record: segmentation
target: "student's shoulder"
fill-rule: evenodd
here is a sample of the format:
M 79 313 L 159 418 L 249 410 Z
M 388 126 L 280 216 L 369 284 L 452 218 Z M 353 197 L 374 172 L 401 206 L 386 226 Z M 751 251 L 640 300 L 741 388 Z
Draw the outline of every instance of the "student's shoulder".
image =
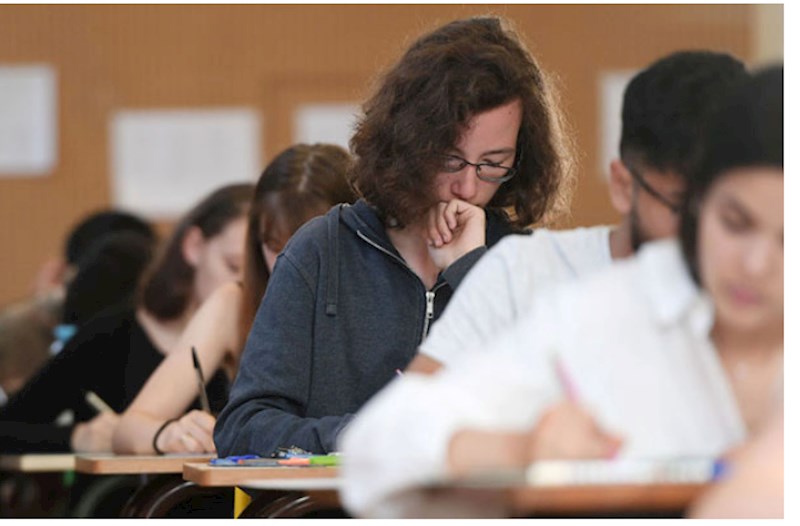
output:
M 607 226 L 595 226 L 564 230 L 538 229 L 529 235 L 512 234 L 507 236 L 499 242 L 495 248 L 490 251 L 493 257 L 502 259 L 514 266 L 529 268 L 533 265 L 540 264 L 544 261 L 554 259 L 563 260 L 606 259 L 610 259 L 608 244 L 608 238 L 611 228 Z
M 649 243 L 643 246 L 638 253 L 633 256 L 616 261 L 605 268 L 560 285 L 550 292 L 549 301 L 576 309 L 584 309 L 591 311 L 601 308 L 607 311 L 624 312 L 632 316 L 646 315 L 651 302 L 649 298 L 655 295 L 654 289 L 662 285 L 654 280 L 654 270 L 668 268 L 668 272 L 659 274 L 657 278 L 680 286 L 685 277 L 680 275 L 680 249 L 673 240 Z
M 87 354 L 113 348 L 115 343 L 121 342 L 129 338 L 136 323 L 135 318 L 135 311 L 131 305 L 119 305 L 111 307 L 100 312 L 79 328 L 73 337 L 68 341 L 59 355 L 71 356 Z
M 94 316 L 80 328 L 76 336 L 83 334 L 110 333 L 115 331 L 129 329 L 135 321 L 135 311 L 133 306 L 127 303 L 123 303 L 106 308 Z
M 287 257 L 298 265 L 306 265 L 311 260 L 316 260 L 327 252 L 327 248 L 329 244 L 330 230 L 330 225 L 336 222 L 335 211 L 332 209 L 324 215 L 314 217 L 301 226 L 291 237 L 281 252 L 281 256 Z
M 344 255 L 356 245 L 356 231 L 358 226 L 374 226 L 364 223 L 366 204 L 359 202 L 353 205 L 347 204 L 336 204 L 326 214 L 313 218 L 298 229 L 289 241 L 283 251 L 295 264 L 301 265 L 308 264 L 314 261 L 325 260 L 334 255 Z

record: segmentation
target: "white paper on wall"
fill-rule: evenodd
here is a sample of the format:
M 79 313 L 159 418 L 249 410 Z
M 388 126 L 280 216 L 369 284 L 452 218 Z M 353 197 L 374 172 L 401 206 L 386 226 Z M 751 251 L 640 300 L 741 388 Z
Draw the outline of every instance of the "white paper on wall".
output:
M 600 136 L 599 140 L 600 150 L 599 160 L 600 164 L 598 168 L 603 177 L 608 177 L 610 161 L 619 156 L 619 145 L 622 129 L 622 109 L 624 92 L 627 85 L 636 74 L 637 70 L 624 70 L 622 71 L 610 71 L 601 73 L 599 80 L 600 120 L 599 132 Z
M 307 104 L 299 106 L 294 115 L 294 142 L 315 143 L 319 142 L 337 144 L 347 149 L 349 140 L 353 133 L 356 121 L 360 109 L 357 103 L 327 103 L 323 104 Z
M 173 218 L 182 214 L 210 192 L 228 183 L 256 180 L 263 168 L 261 150 L 261 120 L 257 111 L 245 108 L 225 109 L 171 110 L 146 111 L 134 110 L 117 112 L 111 120 L 111 153 L 113 198 L 115 206 L 136 211 L 150 217 Z
M 46 65 L 16 65 L 12 66 L 0 66 L 0 178 L 4 174 L 15 176 L 39 176 L 46 175 L 54 169 L 57 159 L 57 81 L 55 69 Z

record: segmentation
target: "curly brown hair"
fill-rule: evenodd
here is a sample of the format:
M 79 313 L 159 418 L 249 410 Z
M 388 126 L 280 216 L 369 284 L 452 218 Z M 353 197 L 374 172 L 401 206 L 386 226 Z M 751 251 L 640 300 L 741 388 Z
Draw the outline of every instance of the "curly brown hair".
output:
M 494 208 L 513 208 L 513 226 L 527 226 L 558 213 L 567 207 L 572 187 L 571 148 L 563 131 L 564 125 L 550 82 L 507 22 L 495 17 L 478 17 L 451 22 L 418 39 L 383 77 L 377 90 L 365 104 L 350 146 L 357 158 L 351 176 L 353 187 L 386 218 L 392 218 L 400 224 L 408 224 L 435 204 L 434 175 L 442 169 L 441 154 L 453 148 L 473 116 L 518 99 L 523 109 L 517 156 L 522 155 L 517 176 L 500 187 L 488 206 Z

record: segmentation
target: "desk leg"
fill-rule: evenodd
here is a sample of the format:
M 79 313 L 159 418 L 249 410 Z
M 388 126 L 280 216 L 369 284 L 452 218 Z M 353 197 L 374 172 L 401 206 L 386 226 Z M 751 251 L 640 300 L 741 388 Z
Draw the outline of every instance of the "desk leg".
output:
M 250 503 L 240 514 L 238 518 L 264 518 L 269 517 L 273 509 L 283 507 L 292 500 L 297 498 L 298 494 L 284 491 L 259 491 L 254 494 Z
M 171 474 L 153 477 L 133 495 L 119 515 L 124 518 L 157 518 L 164 517 L 171 509 L 184 500 L 192 496 L 219 493 L 221 488 L 202 488 L 189 481 L 184 481 L 181 475 Z
M 293 491 L 267 491 L 259 493 L 242 513 L 239 518 L 301 518 L 311 513 L 323 510 L 332 510 L 338 515 L 346 516 L 338 507 L 331 507 L 330 502 L 325 502 L 305 493 Z

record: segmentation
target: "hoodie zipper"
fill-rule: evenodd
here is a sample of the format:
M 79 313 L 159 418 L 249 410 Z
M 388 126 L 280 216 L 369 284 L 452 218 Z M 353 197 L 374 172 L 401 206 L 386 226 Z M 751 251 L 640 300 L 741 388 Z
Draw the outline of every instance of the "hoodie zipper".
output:
M 426 297 L 426 308 L 421 343 L 427 337 L 429 326 L 434 314 L 434 308 L 435 292 L 431 291 L 426 291 L 425 295 Z
M 425 310 L 423 329 L 420 344 L 427 336 L 431 321 L 434 315 L 434 303 L 436 291 L 444 285 L 444 283 L 438 283 L 429 291 L 425 290 L 425 301 L 426 305 Z M 372 246 L 401 264 L 405 268 L 421 283 L 422 283 L 418 276 L 410 268 L 405 261 L 376 243 L 370 239 L 359 230 L 356 230 L 357 235 L 363 240 Z

